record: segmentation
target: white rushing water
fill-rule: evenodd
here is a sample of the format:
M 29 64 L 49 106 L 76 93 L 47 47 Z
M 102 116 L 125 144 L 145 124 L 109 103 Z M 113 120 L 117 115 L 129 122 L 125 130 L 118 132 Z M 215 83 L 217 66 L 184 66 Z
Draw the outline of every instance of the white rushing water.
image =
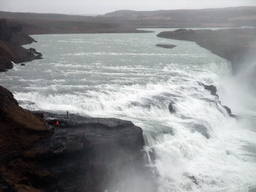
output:
M 221 192 L 228 191 L 232 192 L 249 191 L 256 187 L 256 99 L 247 84 L 242 82 L 243 76 L 232 77 L 230 63 L 191 42 L 170 40 L 157 38 L 155 32 L 146 34 L 103 34 L 69 35 L 38 35 L 34 37 L 39 43 L 31 45 L 44 54 L 44 59 L 26 63 L 25 67 L 16 65 L 12 70 L 0 74 L 0 84 L 11 90 L 22 106 L 31 110 L 43 110 L 76 113 L 82 115 L 100 117 L 114 117 L 129 120 L 143 129 L 144 137 L 146 142 L 145 151 L 154 151 L 155 158 L 150 159 L 147 166 L 151 166 L 156 178 L 159 192 L 180 192 L 184 191 Z M 206 85 L 214 85 L 218 88 L 219 99 L 203 87 L 202 83 Z M 154 45 L 160 43 L 173 44 L 178 45 L 173 49 L 165 49 Z M 227 105 L 238 118 L 230 117 L 222 105 Z M 171 102 L 176 113 L 170 113 L 169 107 Z

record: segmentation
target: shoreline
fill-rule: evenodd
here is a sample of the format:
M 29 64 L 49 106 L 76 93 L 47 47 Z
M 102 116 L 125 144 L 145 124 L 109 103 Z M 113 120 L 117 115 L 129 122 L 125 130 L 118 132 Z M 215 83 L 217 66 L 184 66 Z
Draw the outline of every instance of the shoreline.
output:
M 34 49 L 33 48 L 27 49 L 21 46 L 24 45 L 30 44 L 37 41 L 25 33 L 22 29 L 22 25 L 15 23 L 8 22 L 6 19 L 0 19 L 0 72 L 4 72 L 8 70 L 13 68 L 13 64 L 16 64 L 24 62 L 31 61 L 37 59 L 42 59 L 42 54 L 38 52 Z
M 243 68 L 243 64 L 253 62 L 256 58 L 255 54 L 256 50 L 256 43 L 252 43 L 256 41 L 256 28 L 241 28 L 239 29 L 232 29 L 208 30 L 192 30 L 180 29 L 173 31 L 169 31 L 158 33 L 157 37 L 169 39 L 191 41 L 219 56 L 231 62 L 232 66 L 232 70 L 235 75 Z

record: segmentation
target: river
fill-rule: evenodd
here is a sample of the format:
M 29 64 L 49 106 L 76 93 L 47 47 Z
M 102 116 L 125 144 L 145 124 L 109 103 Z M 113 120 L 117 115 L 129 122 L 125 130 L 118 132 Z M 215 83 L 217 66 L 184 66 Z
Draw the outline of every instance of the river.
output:
M 39 42 L 24 47 L 32 47 L 43 54 L 44 59 L 25 63 L 26 66 L 15 65 L 13 70 L 0 74 L 0 84 L 11 90 L 21 106 L 30 110 L 42 110 L 61 113 L 70 113 L 96 117 L 112 117 L 129 120 L 142 128 L 146 144 L 145 151 L 154 153 L 155 158 L 149 159 L 146 166 L 151 167 L 157 181 L 159 192 L 181 192 L 185 191 L 220 192 L 228 192 L 253 191 L 256 187 L 256 96 L 245 79 L 248 74 L 242 73 L 234 77 L 231 71 L 231 63 L 219 57 L 191 42 L 157 38 L 156 34 L 160 31 L 156 29 L 155 33 L 107 34 L 38 35 L 31 36 Z M 218 96 L 211 94 L 202 84 L 216 86 Z M 160 43 L 177 45 L 173 50 L 155 46 Z M 231 117 L 223 106 L 227 105 L 236 117 Z M 170 112 L 169 107 L 171 102 L 174 112 Z

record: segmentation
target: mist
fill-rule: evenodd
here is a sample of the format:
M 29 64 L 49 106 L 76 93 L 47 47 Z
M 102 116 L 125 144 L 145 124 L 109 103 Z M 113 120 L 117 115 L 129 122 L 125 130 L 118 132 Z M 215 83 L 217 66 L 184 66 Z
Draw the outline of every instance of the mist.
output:
M 256 57 L 255 53 L 256 47 L 256 40 L 251 42 L 249 46 L 252 49 L 248 49 L 247 53 L 243 57 L 238 64 L 239 67 L 234 75 L 224 78 L 221 83 L 224 86 L 219 88 L 219 93 L 222 103 L 228 106 L 232 106 L 232 110 L 235 114 L 245 116 L 252 115 L 256 115 Z

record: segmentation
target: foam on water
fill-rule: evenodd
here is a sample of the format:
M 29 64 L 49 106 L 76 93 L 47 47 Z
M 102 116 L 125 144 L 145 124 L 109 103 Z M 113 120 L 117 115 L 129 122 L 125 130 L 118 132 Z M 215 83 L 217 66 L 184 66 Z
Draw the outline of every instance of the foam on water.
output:
M 139 34 L 97 35 L 81 35 L 55 36 L 50 40 L 51 36 L 39 36 L 35 37 L 44 45 L 39 47 L 46 55 L 44 60 L 31 62 L 29 70 L 34 73 L 27 73 L 23 67 L 0 75 L 0 81 L 10 89 L 23 107 L 33 110 L 41 110 L 76 113 L 87 116 L 106 117 L 114 117 L 129 120 L 142 128 L 146 144 L 145 149 L 148 159 L 148 163 L 156 177 L 159 192 L 184 191 L 238 191 L 245 191 L 256 186 L 256 140 L 255 121 L 251 121 L 255 116 L 254 112 L 255 100 L 254 96 L 245 91 L 239 96 L 243 86 L 230 77 L 230 63 L 199 47 L 195 43 L 173 41 L 178 47 L 171 50 L 155 47 L 156 42 L 165 42 L 166 40 L 156 40 L 155 34 Z M 220 103 L 217 96 L 211 95 L 209 91 L 205 89 L 202 83 L 206 85 L 217 85 L 221 103 Z M 230 107 L 234 114 L 244 115 L 237 118 L 230 117 L 223 105 Z M 242 104 L 242 98 L 246 96 L 249 106 Z M 56 48 L 52 45 L 54 50 L 50 51 L 48 44 L 55 43 Z M 173 108 L 174 114 L 170 110 L 170 102 Z M 58 46 L 64 48 L 59 51 Z M 33 74 L 39 70 L 40 74 Z M 231 91 L 233 86 L 236 92 Z
M 45 110 L 50 110 L 52 109 L 65 112 L 67 110 L 73 113 L 79 113 L 83 115 L 87 115 L 107 117 L 115 117 L 130 120 L 144 129 L 145 138 L 148 146 L 154 151 L 156 158 L 151 160 L 151 165 L 154 169 L 159 185 L 159 192 L 172 191 L 247 191 L 248 187 L 253 186 L 256 181 L 256 168 L 255 163 L 248 152 L 243 149 L 250 143 L 255 145 L 256 132 L 252 132 L 241 123 L 239 119 L 231 118 L 223 107 L 217 102 L 218 98 L 212 95 L 199 84 L 198 80 L 202 80 L 208 77 L 207 81 L 202 82 L 212 81 L 210 77 L 211 73 L 195 76 L 181 70 L 172 70 L 175 75 L 165 82 L 153 83 L 149 83 L 146 85 L 135 84 L 129 85 L 100 85 L 94 90 L 81 91 L 73 94 L 67 93 L 60 94 L 61 91 L 56 90 L 56 94 L 52 94 L 52 89 L 59 89 L 64 88 L 56 86 L 49 91 L 45 91 L 25 93 L 15 93 L 15 97 L 22 100 L 26 99 L 35 102 L 38 108 Z M 168 104 L 174 101 L 175 114 L 169 113 Z M 217 77 L 212 74 L 213 80 Z M 25 102 L 23 107 L 27 107 Z

